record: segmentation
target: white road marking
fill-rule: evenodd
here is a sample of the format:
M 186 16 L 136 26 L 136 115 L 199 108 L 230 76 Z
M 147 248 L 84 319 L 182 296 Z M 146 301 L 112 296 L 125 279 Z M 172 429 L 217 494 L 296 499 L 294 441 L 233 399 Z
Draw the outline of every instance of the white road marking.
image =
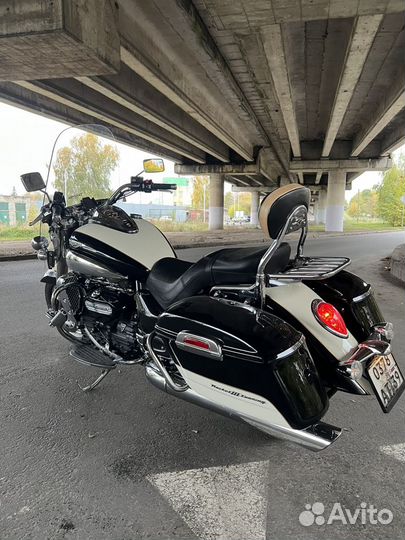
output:
M 386 454 L 393 457 L 399 461 L 405 462 L 405 443 L 401 443 L 399 444 L 384 446 L 380 446 L 380 451 L 381 451 Z
M 266 492 L 269 461 L 262 461 L 243 464 L 195 469 L 150 475 L 147 478 L 161 493 L 169 502 L 196 535 L 203 540 L 266 540 L 266 528 L 267 506 Z

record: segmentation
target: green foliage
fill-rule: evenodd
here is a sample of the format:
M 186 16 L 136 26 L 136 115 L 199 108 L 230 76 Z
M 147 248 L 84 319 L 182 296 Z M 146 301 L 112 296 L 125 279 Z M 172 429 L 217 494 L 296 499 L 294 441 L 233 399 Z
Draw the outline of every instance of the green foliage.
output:
M 403 217 L 404 206 L 400 199 L 405 195 L 405 163 L 403 158 L 384 174 L 382 183 L 378 190 L 378 211 L 380 216 L 388 223 L 393 226 L 401 226 Z
M 378 215 L 378 191 L 375 189 L 366 189 L 353 196 L 349 203 L 347 210 L 348 215 L 353 218 L 359 219 L 366 218 L 371 218 L 375 219 Z
M 205 207 L 207 211 L 209 207 L 209 194 L 210 196 L 209 187 L 209 176 L 196 176 L 193 180 L 193 189 L 191 201 L 191 205 L 192 209 L 197 210 L 204 210 L 204 185 L 205 187 Z
M 63 192 L 67 191 L 68 203 L 73 204 L 85 196 L 100 198 L 108 197 L 111 193 L 110 182 L 110 176 L 118 164 L 119 154 L 115 147 L 108 144 L 103 144 L 97 135 L 90 133 L 73 138 L 70 145 L 59 149 L 54 167 L 56 189 Z

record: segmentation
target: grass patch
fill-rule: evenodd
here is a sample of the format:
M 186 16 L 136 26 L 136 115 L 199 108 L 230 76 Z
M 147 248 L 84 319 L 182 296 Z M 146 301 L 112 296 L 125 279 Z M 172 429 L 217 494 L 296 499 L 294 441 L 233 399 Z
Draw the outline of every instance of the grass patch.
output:
M 12 227 L 1 225 L 0 228 L 0 242 L 15 241 L 30 241 L 34 236 L 39 235 L 39 225 L 31 227 L 27 225 L 21 225 Z
M 398 227 L 394 227 L 386 223 L 380 222 L 358 222 L 350 220 L 345 220 L 344 225 L 344 231 L 347 232 L 375 231 L 377 232 L 382 231 L 396 231 L 401 229 Z M 309 232 L 324 232 L 326 226 L 322 225 L 313 225 L 315 224 L 309 226 Z

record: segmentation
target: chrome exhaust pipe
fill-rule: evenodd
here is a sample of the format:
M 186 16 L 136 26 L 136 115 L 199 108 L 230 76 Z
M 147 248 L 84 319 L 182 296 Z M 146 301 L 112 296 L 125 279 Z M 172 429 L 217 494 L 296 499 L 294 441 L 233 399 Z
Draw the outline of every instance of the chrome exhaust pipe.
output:
M 298 444 L 313 451 L 320 451 L 331 445 L 341 434 L 341 429 L 337 427 L 321 422 L 315 424 L 301 430 L 272 424 L 267 424 L 248 415 L 244 415 L 219 403 L 214 402 L 205 397 L 198 394 L 190 388 L 183 391 L 177 391 L 168 385 L 164 377 L 157 366 L 152 362 L 148 362 L 145 367 L 146 376 L 149 382 L 157 388 L 169 394 L 232 419 L 240 421 L 250 425 L 263 432 L 277 438 L 287 440 Z

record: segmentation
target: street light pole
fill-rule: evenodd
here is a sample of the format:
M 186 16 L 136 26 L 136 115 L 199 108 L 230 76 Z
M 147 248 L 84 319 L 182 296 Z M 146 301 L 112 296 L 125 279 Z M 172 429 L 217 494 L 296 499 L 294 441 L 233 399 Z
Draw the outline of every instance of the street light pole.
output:
M 67 204 L 68 199 L 67 186 L 67 175 L 65 170 L 64 175 L 64 191 L 66 206 Z
M 203 217 L 203 221 L 205 224 L 206 220 L 206 184 L 203 184 L 203 212 L 204 212 Z

